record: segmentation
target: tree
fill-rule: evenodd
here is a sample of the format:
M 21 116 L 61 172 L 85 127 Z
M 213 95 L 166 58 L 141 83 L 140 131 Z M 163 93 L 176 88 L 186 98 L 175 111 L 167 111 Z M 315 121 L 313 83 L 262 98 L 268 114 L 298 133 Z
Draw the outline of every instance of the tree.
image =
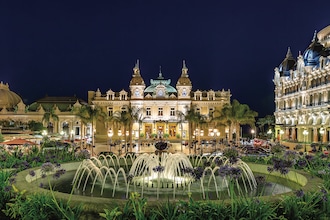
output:
M 250 109 L 250 107 L 246 104 L 240 104 L 238 100 L 234 99 L 231 104 L 231 105 L 227 104 L 221 109 L 219 118 L 217 116 L 217 120 L 224 122 L 228 127 L 229 125 L 229 134 L 232 134 L 232 132 L 235 128 L 237 134 L 236 135 L 236 141 L 240 140 L 239 139 L 239 135 L 240 125 L 245 125 L 247 124 L 251 126 L 254 126 L 255 121 L 255 117 L 257 117 L 258 113 Z M 233 139 L 231 138 L 233 137 L 229 136 L 229 140 Z
M 130 106 L 127 105 L 123 106 L 121 111 L 115 111 L 110 121 L 117 125 L 122 125 L 124 128 L 125 142 L 125 146 L 128 146 L 127 145 L 127 140 L 126 131 L 129 131 L 129 139 L 130 149 L 132 152 L 132 130 L 134 121 L 139 123 L 139 137 L 140 135 L 140 125 L 144 119 L 143 115 L 140 113 L 144 110 L 141 108 L 132 107 Z M 125 148 L 127 154 L 128 150 L 127 147 Z
M 196 111 L 196 106 L 192 106 L 192 107 L 188 109 L 186 114 L 185 116 L 185 120 L 187 120 L 189 124 L 189 142 L 191 142 L 192 132 L 196 129 L 197 129 L 199 133 L 200 131 L 201 126 L 207 122 L 207 116 L 200 114 L 200 112 Z M 197 154 L 197 145 L 195 142 L 194 149 L 194 153 Z M 200 133 L 198 136 L 198 143 L 200 143 Z
M 40 131 L 44 130 L 44 127 L 42 123 L 41 122 L 37 122 L 33 120 L 31 121 L 29 121 L 28 124 L 28 128 L 32 131 Z
M 82 126 L 83 124 L 86 125 L 89 123 L 93 124 L 92 125 L 91 131 L 92 139 L 92 143 L 93 147 L 95 143 L 94 130 L 94 121 L 96 120 L 103 121 L 101 120 L 105 121 L 107 117 L 106 113 L 102 111 L 102 110 L 99 106 L 89 105 L 82 105 L 82 106 L 76 109 L 75 110 L 77 116 L 80 117 L 81 121 L 81 137 L 82 135 Z
M 267 129 L 270 129 L 271 127 L 271 125 L 273 125 L 275 121 L 275 119 L 274 115 L 267 115 L 263 118 L 259 118 L 257 121 L 257 125 L 259 126 L 262 133 L 265 133 L 265 127 L 267 124 Z
M 181 148 L 181 152 L 183 152 L 183 138 L 182 134 L 183 132 L 183 128 L 182 124 L 186 121 L 185 115 L 182 111 L 178 111 L 176 112 L 177 118 L 177 122 L 180 126 L 181 133 L 180 136 Z
M 48 132 L 48 133 L 52 133 L 54 131 L 49 127 L 50 123 L 50 122 L 54 121 L 55 122 L 59 120 L 59 118 L 57 114 L 55 114 L 55 111 L 53 106 L 52 108 L 48 109 L 44 114 L 42 120 L 44 122 L 47 124 Z

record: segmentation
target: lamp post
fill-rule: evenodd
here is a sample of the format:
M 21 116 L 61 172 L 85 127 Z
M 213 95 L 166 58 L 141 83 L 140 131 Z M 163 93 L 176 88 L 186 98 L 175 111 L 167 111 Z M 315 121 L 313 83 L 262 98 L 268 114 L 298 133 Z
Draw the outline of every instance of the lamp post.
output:
M 109 148 L 111 154 L 111 150 L 112 140 L 113 133 L 112 129 L 109 129 L 108 134 L 109 140 L 110 138 L 109 143 Z
M 304 138 L 304 146 L 305 144 L 304 148 L 304 152 L 307 152 L 306 143 L 306 136 L 307 136 L 309 132 L 305 129 L 303 132 Z
M 119 151 L 118 149 L 119 156 L 121 154 L 122 144 L 122 137 L 121 139 L 122 134 L 121 129 L 118 130 L 118 135 L 120 140 Z
M 212 141 L 214 141 L 214 136 L 215 136 L 215 134 L 213 130 L 210 132 L 210 136 L 212 137 L 211 139 L 212 139 Z M 216 151 L 216 145 L 215 145 L 215 151 Z M 215 144 L 217 144 L 215 143 Z
M 127 139 L 129 136 L 129 131 L 127 130 L 125 134 L 125 144 L 126 154 L 128 151 L 128 147 L 130 143 L 127 143 Z
M 217 131 L 216 134 L 217 137 L 216 142 L 216 147 L 217 145 L 217 141 L 219 145 L 220 146 L 220 131 Z M 218 138 L 218 142 L 217 140 Z M 219 146 L 219 150 L 220 148 Z
M 228 140 L 229 136 L 228 137 L 229 133 L 229 128 L 227 128 L 225 129 L 226 137 L 226 146 L 228 144 Z

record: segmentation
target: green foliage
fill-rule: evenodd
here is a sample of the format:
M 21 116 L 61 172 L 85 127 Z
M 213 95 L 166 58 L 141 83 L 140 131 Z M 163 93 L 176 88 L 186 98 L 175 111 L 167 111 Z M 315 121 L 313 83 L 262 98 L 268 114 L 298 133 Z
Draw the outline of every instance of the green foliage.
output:
M 3 142 L 5 140 L 1 132 L 0 134 L 0 142 Z
M 134 192 L 133 194 L 132 192 L 129 199 L 123 208 L 122 212 L 117 208 L 116 208 L 112 210 L 105 209 L 104 211 L 106 211 L 104 213 L 100 213 L 100 216 L 107 219 L 117 219 L 131 219 L 142 220 L 147 219 L 146 211 L 147 203 L 146 199 L 145 198 L 141 198 L 139 193 Z
M 106 212 L 102 213 L 99 213 L 99 215 L 103 218 L 107 219 L 108 220 L 114 220 L 121 215 L 123 214 L 121 213 L 123 212 L 119 211 L 119 207 L 117 207 L 111 210 L 105 209 L 103 210 Z
M 8 181 L 11 174 L 12 173 L 4 170 L 1 170 L 0 173 L 0 188 L 1 186 L 0 193 L 0 211 L 4 206 L 10 199 L 10 191 L 9 193 L 6 189 L 10 186 L 9 185 Z
M 275 219 L 276 215 L 276 207 L 272 207 L 271 203 L 262 201 L 257 198 L 248 198 L 242 197 L 244 198 L 235 198 L 231 206 L 231 217 L 234 219 L 252 219 L 256 220 L 271 219 Z
M 29 121 L 28 124 L 28 128 L 32 131 L 41 131 L 45 129 L 45 128 L 41 122 L 37 122 L 33 120 L 31 121 Z
M 318 205 L 321 201 L 322 199 L 319 193 L 307 193 L 301 196 L 285 196 L 284 198 L 279 205 L 279 206 L 278 210 L 277 208 L 278 216 L 282 216 L 286 218 L 287 219 L 321 219 L 318 217 L 321 213 L 319 209 L 318 210 Z
M 2 211 L 11 218 L 17 219 L 28 220 L 32 220 L 39 219 L 37 220 L 60 219 L 78 219 L 81 213 L 82 206 L 76 206 L 72 208 L 68 204 L 61 201 L 57 202 L 51 194 L 37 193 L 31 194 L 26 196 L 24 191 L 20 192 L 13 186 L 14 189 L 12 193 L 14 195 L 6 205 L 6 209 Z
M 284 147 L 278 144 L 274 146 L 272 146 L 271 151 L 271 153 L 278 155 L 278 154 L 282 154 L 284 151 L 285 150 Z
M 230 216 L 231 215 L 226 205 L 222 203 L 215 203 L 211 201 L 194 201 L 191 197 L 188 202 L 179 202 L 178 207 L 179 218 L 177 219 L 206 219 L 210 220 L 215 219 L 226 219 L 226 216 Z
M 165 205 L 164 204 L 160 205 L 156 208 L 152 210 L 152 216 L 155 218 L 159 219 L 159 218 L 163 219 L 172 220 L 176 220 L 178 217 L 180 213 L 179 212 L 179 208 L 180 206 L 174 202 L 167 201 Z
M 223 152 L 223 155 L 227 157 L 228 158 L 237 158 L 239 154 L 238 155 L 238 150 L 236 148 L 232 147 L 230 148 L 225 148 Z
M 24 209 L 21 207 L 24 207 L 25 197 L 25 191 L 21 191 L 20 193 L 14 185 L 12 185 L 13 189 L 11 193 L 12 193 L 11 198 L 7 204 L 6 202 L 6 208 L 3 210 L 2 210 L 5 214 L 7 216 L 14 219 L 20 219 L 24 214 Z

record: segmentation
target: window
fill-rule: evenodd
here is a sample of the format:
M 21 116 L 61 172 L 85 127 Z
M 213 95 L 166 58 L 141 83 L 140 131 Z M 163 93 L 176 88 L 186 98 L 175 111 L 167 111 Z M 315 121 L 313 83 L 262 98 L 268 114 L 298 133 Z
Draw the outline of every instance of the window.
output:
M 214 116 L 214 108 L 209 108 L 209 114 L 210 116 Z
M 113 108 L 112 107 L 108 107 L 108 116 L 112 116 L 113 114 Z
M 171 107 L 170 110 L 170 116 L 175 116 L 175 108 Z
M 159 108 L 158 109 L 158 116 L 163 116 L 163 108 L 161 107 Z
M 146 116 L 151 116 L 151 109 L 152 108 L 148 107 L 146 109 Z

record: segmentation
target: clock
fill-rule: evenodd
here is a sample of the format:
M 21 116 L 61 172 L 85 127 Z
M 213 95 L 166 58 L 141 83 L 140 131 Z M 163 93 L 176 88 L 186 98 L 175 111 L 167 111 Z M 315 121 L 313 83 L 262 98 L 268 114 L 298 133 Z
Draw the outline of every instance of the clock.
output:
M 140 96 L 140 92 L 137 88 L 134 93 L 136 97 L 137 96 Z
M 164 93 L 163 90 L 158 90 L 158 96 L 163 96 Z
M 185 87 L 182 92 L 182 96 L 186 96 L 187 94 Z

